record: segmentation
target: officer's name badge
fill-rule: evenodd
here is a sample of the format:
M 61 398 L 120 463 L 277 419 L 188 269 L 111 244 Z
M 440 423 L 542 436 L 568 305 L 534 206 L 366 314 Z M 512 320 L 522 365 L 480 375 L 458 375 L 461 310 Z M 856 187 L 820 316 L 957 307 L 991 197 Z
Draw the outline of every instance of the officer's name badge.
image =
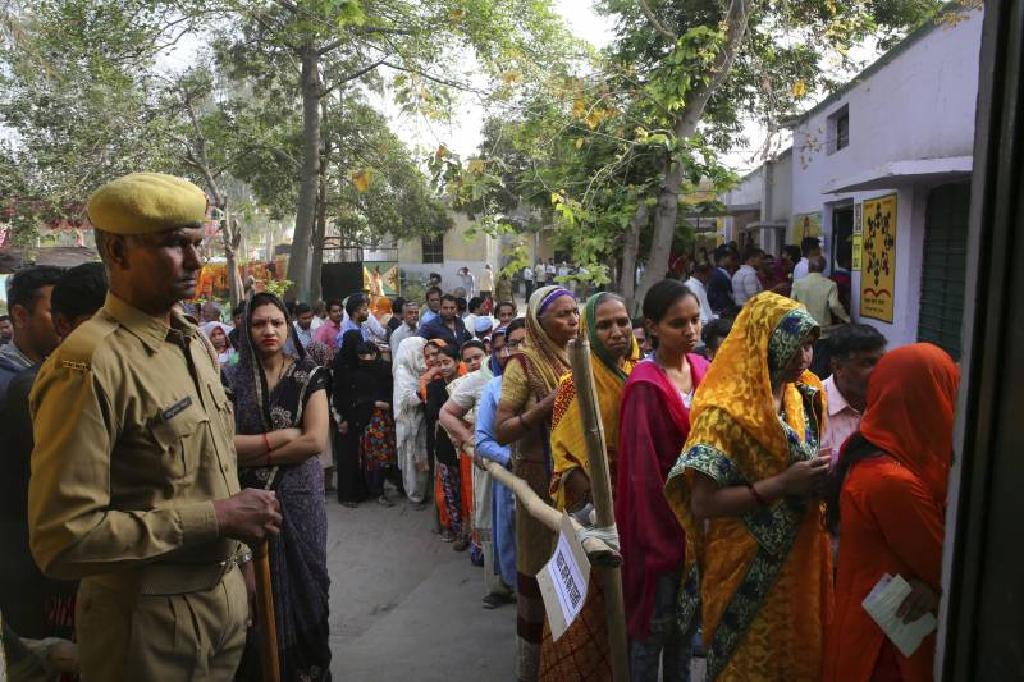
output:
M 192 401 L 191 397 L 186 397 L 173 405 L 162 412 L 161 416 L 164 421 L 168 421 L 179 414 L 192 405 Z
M 66 368 L 74 371 L 83 372 L 87 372 L 89 369 L 89 365 L 88 363 L 69 360 L 62 360 L 62 366 Z

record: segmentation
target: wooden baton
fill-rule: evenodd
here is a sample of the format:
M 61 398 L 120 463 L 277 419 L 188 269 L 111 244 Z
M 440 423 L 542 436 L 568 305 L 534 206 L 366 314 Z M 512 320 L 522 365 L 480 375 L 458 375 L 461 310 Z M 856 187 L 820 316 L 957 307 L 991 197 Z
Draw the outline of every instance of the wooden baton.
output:
M 254 551 L 254 566 L 258 613 L 258 625 L 261 636 L 262 682 L 280 682 L 281 678 L 276 626 L 276 620 L 269 559 L 269 541 L 264 539 Z

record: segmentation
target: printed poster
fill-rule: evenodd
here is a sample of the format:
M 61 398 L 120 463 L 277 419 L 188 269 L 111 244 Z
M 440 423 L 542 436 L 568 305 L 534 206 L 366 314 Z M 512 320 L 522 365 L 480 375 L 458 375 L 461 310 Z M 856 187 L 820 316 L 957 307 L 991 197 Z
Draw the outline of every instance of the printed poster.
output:
M 893 320 L 893 310 L 896 256 L 895 249 L 897 230 L 897 195 L 893 194 L 864 202 L 862 240 L 860 316 L 891 323 Z
M 561 531 L 552 557 L 536 576 L 548 618 L 553 640 L 557 641 L 565 632 L 581 612 L 586 599 L 590 573 L 590 564 L 568 515 L 563 512 L 561 523 Z
M 861 271 L 861 262 L 863 243 L 862 237 L 863 227 L 863 203 L 856 203 L 854 207 L 854 219 L 851 240 L 851 270 L 857 271 Z
M 363 271 L 364 289 L 370 290 L 372 297 L 392 297 L 400 294 L 400 270 L 398 261 L 363 261 Z
M 806 237 L 822 237 L 822 216 L 821 212 L 812 212 L 814 213 L 798 214 L 793 216 L 793 236 L 789 243 L 798 244 Z

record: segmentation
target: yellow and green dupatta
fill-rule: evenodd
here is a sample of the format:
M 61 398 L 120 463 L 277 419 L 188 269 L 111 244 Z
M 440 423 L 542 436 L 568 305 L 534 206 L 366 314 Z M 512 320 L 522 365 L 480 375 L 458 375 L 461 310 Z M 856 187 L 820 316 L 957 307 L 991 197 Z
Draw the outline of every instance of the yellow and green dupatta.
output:
M 619 414 L 622 395 L 626 380 L 640 357 L 640 350 L 635 338 L 631 338 L 630 351 L 621 365 L 615 361 L 596 333 L 596 307 L 608 298 L 608 294 L 595 294 L 586 302 L 581 321 L 587 333 L 592 359 L 591 363 L 602 421 L 610 471 L 614 485 L 616 458 L 619 436 Z M 586 452 L 586 440 L 573 376 L 569 374 L 561 378 L 553 411 L 550 440 L 552 463 L 551 493 L 557 508 L 564 509 L 573 501 L 567 500 L 564 485 L 565 478 L 573 469 L 581 468 L 589 479 L 590 467 Z
M 795 301 L 770 293 L 761 293 L 746 304 L 697 392 L 691 414 L 691 431 L 678 462 L 670 473 L 664 493 L 687 533 L 686 582 L 680 596 L 681 618 L 692 623 L 700 605 L 710 678 L 728 680 L 818 679 L 823 647 L 823 632 L 831 602 L 830 550 L 817 505 L 803 497 L 784 498 L 739 518 L 696 519 L 690 509 L 691 482 L 698 472 L 722 487 L 741 486 L 780 474 L 794 462 L 815 457 L 824 423 L 824 396 L 818 377 L 807 371 L 784 391 L 782 416 L 775 412 L 771 382 L 799 349 L 801 340 L 816 331 L 816 323 Z

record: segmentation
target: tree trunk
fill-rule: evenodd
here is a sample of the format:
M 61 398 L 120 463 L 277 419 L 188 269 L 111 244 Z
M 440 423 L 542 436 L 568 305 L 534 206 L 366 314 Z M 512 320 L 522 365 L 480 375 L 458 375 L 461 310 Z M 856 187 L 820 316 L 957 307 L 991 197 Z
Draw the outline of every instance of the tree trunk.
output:
M 229 298 L 232 311 L 237 307 L 242 297 L 242 285 L 237 262 L 237 250 L 241 240 L 240 230 L 237 221 L 226 212 L 221 225 L 229 288 Z
M 648 223 L 649 211 L 647 205 L 642 200 L 630 221 L 623 248 L 622 263 L 620 275 L 620 293 L 625 300 L 627 309 L 632 317 L 637 314 L 639 302 L 636 298 L 636 270 L 640 236 L 642 229 Z
M 306 301 L 310 293 L 311 240 L 314 226 L 320 155 L 320 102 L 319 55 L 313 45 L 306 45 L 301 54 L 301 88 L 303 113 L 302 160 L 300 175 L 300 187 L 295 224 L 288 267 L 288 277 L 294 284 L 289 298 Z
M 313 238 L 310 284 L 310 303 L 314 303 L 322 299 L 322 289 L 321 276 L 326 228 L 327 173 L 330 151 L 330 141 L 328 131 L 324 129 L 322 137 L 322 154 L 318 171 L 318 183 L 317 206 Z M 326 103 L 321 99 L 321 121 L 326 120 Z
M 672 128 L 676 140 L 687 139 L 694 134 L 712 95 L 727 77 L 746 32 L 752 0 L 731 0 L 727 18 L 726 40 L 716 57 L 711 76 L 707 83 L 695 88 Z M 647 267 L 635 297 L 641 301 L 651 286 L 662 279 L 668 270 L 671 247 L 677 223 L 679 197 L 686 168 L 680 159 L 670 154 L 664 165 L 664 180 L 660 188 L 654 222 L 654 236 L 647 261 Z

